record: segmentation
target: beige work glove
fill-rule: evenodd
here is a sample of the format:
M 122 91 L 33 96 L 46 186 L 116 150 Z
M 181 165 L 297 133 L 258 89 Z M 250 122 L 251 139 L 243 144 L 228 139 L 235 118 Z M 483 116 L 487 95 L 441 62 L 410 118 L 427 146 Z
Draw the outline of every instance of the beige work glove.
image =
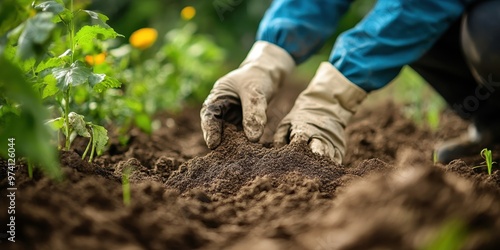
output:
M 224 123 L 227 122 L 237 125 L 242 125 L 246 136 L 251 141 L 256 142 L 262 136 L 267 119 L 266 113 L 267 105 L 271 98 L 277 90 L 281 82 L 295 67 L 295 63 L 293 59 L 284 49 L 268 42 L 262 41 L 257 41 L 252 48 L 239 68 L 229 73 L 221 78 L 214 84 L 213 88 L 203 104 L 200 114 L 201 118 L 201 126 L 204 138 L 209 148 L 214 149 L 221 143 Z
M 296 101 L 294 106 L 288 115 L 283 119 L 278 127 L 274 138 L 275 144 L 279 146 L 296 141 L 305 141 L 314 152 L 319 154 L 328 156 L 337 163 L 342 163 L 345 151 L 345 140 L 344 130 L 347 123 L 355 112 L 357 108 L 365 98 L 367 93 L 344 77 L 341 73 L 328 62 L 323 62 L 317 71 L 316 74 L 308 86 L 299 96 Z

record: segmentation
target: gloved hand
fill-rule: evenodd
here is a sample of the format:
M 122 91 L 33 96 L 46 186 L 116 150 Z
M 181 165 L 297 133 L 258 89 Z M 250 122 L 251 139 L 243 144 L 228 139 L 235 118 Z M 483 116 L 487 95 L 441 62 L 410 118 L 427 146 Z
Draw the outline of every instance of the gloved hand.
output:
M 263 41 L 257 41 L 252 48 L 239 68 L 229 73 L 221 78 L 214 84 L 213 88 L 203 104 L 200 114 L 201 118 L 201 126 L 204 138 L 209 148 L 214 149 L 220 144 L 222 137 L 224 123 L 229 122 L 237 125 L 242 124 L 245 133 L 249 140 L 255 142 L 262 136 L 267 119 L 266 112 L 268 102 L 277 90 L 281 82 L 295 67 L 295 63 L 292 57 L 283 49 L 273 44 Z
M 341 73 L 328 62 L 323 62 L 320 66 L 315 76 L 307 87 L 299 96 L 296 101 L 294 106 L 288 115 L 283 119 L 278 127 L 274 138 L 275 144 L 279 146 L 296 141 L 303 141 L 307 142 L 312 151 L 319 154 L 327 156 L 338 163 L 342 163 L 345 151 L 345 139 L 344 130 L 347 123 L 355 112 L 360 103 L 365 99 L 367 93 L 344 77 Z

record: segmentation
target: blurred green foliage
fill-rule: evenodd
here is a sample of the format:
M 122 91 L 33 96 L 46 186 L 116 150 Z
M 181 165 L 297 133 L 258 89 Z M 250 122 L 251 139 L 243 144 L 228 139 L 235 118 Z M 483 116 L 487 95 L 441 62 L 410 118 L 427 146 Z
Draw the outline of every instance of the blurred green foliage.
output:
M 181 1 L 149 0 L 136 1 L 126 0 L 109 0 L 107 1 L 93 1 L 92 7 L 98 9 L 107 15 L 111 17 L 110 24 L 116 30 L 127 37 L 134 31 L 140 28 L 148 26 L 156 28 L 160 34 L 164 34 L 172 29 L 181 27 L 187 23 L 195 24 L 197 27 L 197 33 L 206 37 L 212 40 L 219 46 L 230 52 L 231 56 L 227 58 L 224 64 L 220 64 L 219 67 L 224 68 L 226 71 L 240 63 L 253 43 L 260 20 L 272 0 L 256 1 L 247 1 L 219 0 L 201 1 L 185 0 Z M 182 9 L 187 6 L 193 6 L 196 10 L 196 15 L 190 20 L 183 20 L 180 15 Z M 222 12 L 215 7 L 219 3 L 227 3 L 228 10 Z
M 137 29 L 148 26 L 156 28 L 161 35 L 174 28 L 178 28 L 188 22 L 196 24 L 198 33 L 211 39 L 219 46 L 230 52 L 231 56 L 226 59 L 224 64 L 218 66 L 227 71 L 239 65 L 254 42 L 259 23 L 272 0 L 255 1 L 235 0 L 216 0 L 204 1 L 184 0 L 180 1 L 150 0 L 137 1 L 127 0 L 110 0 L 106 1 L 94 1 L 90 7 L 99 10 L 110 17 L 110 24 L 118 33 L 123 34 L 127 37 Z M 361 20 L 374 4 L 376 0 L 359 0 L 354 2 L 350 9 L 342 19 L 336 33 L 325 45 L 317 55 L 326 60 L 338 34 L 352 27 Z M 194 18 L 187 21 L 180 18 L 181 9 L 189 5 L 196 9 L 196 14 Z M 305 72 L 308 76 L 314 73 L 315 67 Z M 316 61 L 313 57 L 312 62 Z
M 155 46 L 145 50 L 138 49 L 128 44 L 109 50 L 109 57 L 108 62 L 94 67 L 98 70 L 112 74 L 125 84 L 121 90 L 108 91 L 99 98 L 88 96 L 89 100 L 82 100 L 83 112 L 91 115 L 96 119 L 107 120 L 117 126 L 118 132 L 126 142 L 127 131 L 134 125 L 146 132 L 151 133 L 155 126 L 153 118 L 156 113 L 165 110 L 177 110 L 185 104 L 190 102 L 199 103 L 204 99 L 211 88 L 213 83 L 220 75 L 219 65 L 224 64 L 225 51 L 205 36 L 196 33 L 196 25 L 188 23 L 179 28 L 172 29 L 163 36 L 157 42 L 161 47 Z M 110 68 L 110 64 L 116 66 Z M 114 69 L 118 71 L 110 72 Z
M 420 249 L 425 250 L 455 250 L 464 249 L 466 243 L 468 239 L 468 233 L 467 226 L 462 220 L 456 219 L 451 219 L 444 222 L 436 233 L 431 240 L 425 243 Z
M 393 96 L 395 101 L 403 104 L 403 112 L 408 117 L 415 121 L 417 125 L 429 128 L 432 131 L 436 131 L 440 124 L 440 115 L 445 106 L 445 102 L 429 85 L 425 84 L 425 80 L 408 66 L 403 68 L 402 72 L 394 82 L 394 88 L 392 94 L 389 96 Z
M 32 87 L 24 78 L 21 70 L 11 62 L 0 56 L 0 93 L 2 93 L 0 97 L 0 157 L 7 158 L 8 147 L 7 144 L 9 138 L 15 139 L 16 158 L 26 157 L 42 166 L 48 176 L 56 179 L 62 176 L 59 167 L 55 148 L 51 147 L 47 145 L 51 138 L 49 128 L 43 124 L 48 117 L 47 111 L 42 105 L 41 100 Z

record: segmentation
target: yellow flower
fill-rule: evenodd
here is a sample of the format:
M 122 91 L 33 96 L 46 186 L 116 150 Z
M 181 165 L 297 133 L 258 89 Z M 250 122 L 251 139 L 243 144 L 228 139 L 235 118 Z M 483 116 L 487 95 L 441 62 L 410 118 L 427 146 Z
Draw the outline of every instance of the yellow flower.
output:
M 132 33 L 129 40 L 131 45 L 134 47 L 142 50 L 150 47 L 153 45 L 157 38 L 158 34 L 156 30 L 152 28 L 142 28 Z
M 181 11 L 181 17 L 182 19 L 187 21 L 192 19 L 196 14 L 196 9 L 192 6 L 185 6 Z
M 86 55 L 85 57 L 85 61 L 90 65 L 95 66 L 93 65 L 98 65 L 102 64 L 105 60 L 106 58 L 106 54 L 104 53 L 100 53 L 96 55 Z

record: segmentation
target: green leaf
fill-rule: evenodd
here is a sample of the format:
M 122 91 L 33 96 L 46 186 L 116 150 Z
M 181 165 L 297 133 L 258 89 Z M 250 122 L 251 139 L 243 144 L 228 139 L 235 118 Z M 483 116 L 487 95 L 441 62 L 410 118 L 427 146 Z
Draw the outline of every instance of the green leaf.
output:
M 59 118 L 52 119 L 46 122 L 45 124 L 50 126 L 53 129 L 57 131 L 62 129 L 64 126 L 64 118 L 62 117 L 57 117 Z
M 75 43 L 79 46 L 85 51 L 91 51 L 94 46 L 94 38 L 102 41 L 105 40 L 117 37 L 119 34 L 115 32 L 112 28 L 107 28 L 96 25 L 92 26 L 85 26 L 80 29 L 75 36 Z
M 52 69 L 52 75 L 56 78 L 57 82 L 57 86 L 62 90 L 67 90 L 71 86 L 77 86 L 86 83 L 92 75 L 92 70 L 79 61 L 77 61 L 69 67 L 61 68 L 60 67 Z
M 69 124 L 73 131 L 77 133 L 78 135 L 89 138 L 91 136 L 88 129 L 87 128 L 85 120 L 83 115 L 80 115 L 74 112 L 70 112 L 68 115 Z
M 35 6 L 35 9 L 38 10 L 46 12 L 50 12 L 56 15 L 60 13 L 65 9 L 64 6 L 57 2 L 53 1 L 46 1 L 48 2 L 44 2 Z
M 108 136 L 108 132 L 104 127 L 97 125 L 92 125 L 92 143 L 96 150 L 99 156 L 102 152 L 103 152 L 107 143 L 109 139 Z
M 29 19 L 26 24 L 26 27 L 19 39 L 19 44 L 17 52 L 18 57 L 24 60 L 33 57 L 37 57 L 45 53 L 45 48 L 49 45 L 52 32 L 56 25 L 52 22 L 53 14 L 49 12 L 42 12 L 37 14 L 34 18 Z
M 44 121 L 48 118 L 48 112 L 43 106 L 38 96 L 32 88 L 31 84 L 26 81 L 23 77 L 24 74 L 11 62 L 0 56 L 0 92 L 3 97 L 9 100 L 9 103 L 17 103 L 20 111 L 18 114 L 11 112 L 6 115 L 0 115 L 0 141 L 5 142 L 9 138 L 15 138 L 16 146 L 16 155 L 27 157 L 34 162 L 40 165 L 41 169 L 52 178 L 60 178 L 62 174 L 59 165 L 55 147 L 50 146 L 51 133 L 49 127 L 44 125 Z M 0 143 L 0 156 L 6 156 L 7 150 L 7 143 Z
M 110 88 L 117 88 L 121 87 L 121 82 L 117 79 L 112 77 L 106 76 L 105 76 L 103 80 L 93 85 L 92 81 L 89 85 L 93 86 L 93 90 L 98 93 L 100 93 Z M 94 74 L 97 75 L 105 75 L 103 74 Z

